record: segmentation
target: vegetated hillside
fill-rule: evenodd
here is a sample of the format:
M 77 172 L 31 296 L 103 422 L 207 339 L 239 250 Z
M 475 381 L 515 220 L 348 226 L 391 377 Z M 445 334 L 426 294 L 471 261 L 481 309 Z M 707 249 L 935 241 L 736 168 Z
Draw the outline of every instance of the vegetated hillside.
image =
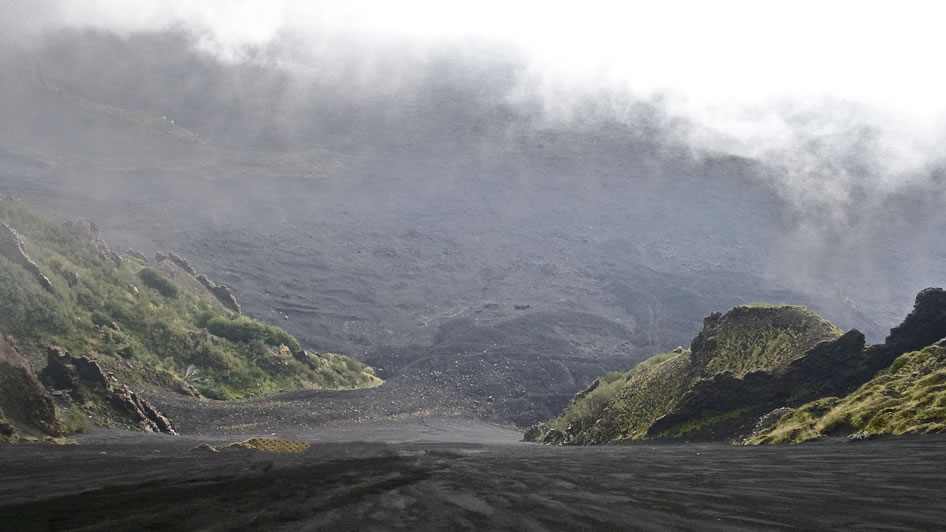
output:
M 612 373 L 575 398 L 560 417 L 530 429 L 526 437 L 535 441 L 593 444 L 618 439 L 636 439 L 646 437 L 657 420 L 674 412 L 682 397 L 698 382 L 721 373 L 742 376 L 751 371 L 779 371 L 817 344 L 841 336 L 841 331 L 806 308 L 795 306 L 756 306 L 736 307 L 724 315 L 715 313 L 705 319 L 703 331 L 693 340 L 690 350 L 679 348 L 675 352 L 656 355 L 624 374 Z
M 96 405 L 96 385 L 100 396 L 119 392 L 118 381 L 135 386 L 163 387 L 182 393 L 220 399 L 238 398 L 295 389 L 316 388 L 351 388 L 375 385 L 381 382 L 366 365 L 339 354 L 307 354 L 292 335 L 280 328 L 254 321 L 226 308 L 228 291 L 194 272 L 184 260 L 165 260 L 149 267 L 140 255 L 122 257 L 108 248 L 92 223 L 79 221 L 60 225 L 39 215 L 15 199 L 0 197 L 0 332 L 9 336 L 10 361 L 23 357 L 38 367 L 50 362 L 40 376 L 47 388 L 67 392 L 53 394 L 61 411 L 71 412 L 76 421 L 98 413 L 105 424 L 113 417 L 106 406 Z M 86 411 L 76 412 L 77 404 Z M 190 283 L 172 281 L 190 279 Z
M 787 307 L 739 307 L 724 315 L 712 314 L 688 351 L 659 356 L 621 376 L 609 375 L 599 387 L 577 395 L 561 417 L 532 428 L 525 434 L 528 440 L 555 443 L 597 444 L 617 439 L 665 438 L 716 439 L 754 443 L 801 441 L 827 433 L 879 431 L 893 433 L 938 431 L 944 428 L 942 338 L 946 336 L 946 291 L 930 288 L 918 293 L 913 311 L 887 336 L 884 343 L 865 347 L 863 334 L 853 329 L 844 335 L 806 309 Z
M 844 397 L 826 397 L 785 412 L 771 427 L 759 430 L 746 441 L 751 444 L 796 443 L 810 440 L 826 435 L 840 436 L 854 434 L 865 437 L 875 434 L 920 434 L 946 431 L 946 346 L 942 341 L 926 348 L 901 355 L 886 369 L 852 393 Z

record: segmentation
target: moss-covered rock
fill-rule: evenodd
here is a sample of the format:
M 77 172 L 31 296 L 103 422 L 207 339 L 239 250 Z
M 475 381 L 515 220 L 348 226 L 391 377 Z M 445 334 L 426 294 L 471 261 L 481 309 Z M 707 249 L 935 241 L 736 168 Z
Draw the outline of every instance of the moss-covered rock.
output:
M 653 429 L 656 422 L 676 413 L 688 393 L 699 383 L 723 375 L 736 379 L 756 371 L 779 372 L 819 343 L 839 338 L 841 331 L 805 307 L 781 305 L 773 306 L 739 306 L 725 314 L 715 313 L 704 320 L 704 328 L 692 343 L 690 349 L 656 356 L 590 393 L 573 400 L 561 417 L 538 426 L 530 432 L 533 441 L 541 441 L 546 431 L 552 429 L 563 430 L 568 443 L 595 444 L 618 439 L 637 439 L 656 436 L 683 436 L 695 430 L 729 421 L 746 413 L 744 406 L 715 413 L 701 420 L 691 416 L 655 435 Z
M 704 328 L 694 340 L 691 349 L 693 353 L 692 362 L 702 378 L 726 372 L 740 378 L 750 371 L 775 371 L 783 369 L 809 349 L 821 342 L 836 339 L 843 332 L 807 308 L 799 306 L 772 306 L 753 305 L 736 307 L 724 315 L 715 314 L 704 320 Z
M 755 434 L 746 441 L 751 444 L 780 443 L 797 443 L 828 435 L 869 434 L 907 434 L 941 432 L 946 431 L 946 346 L 934 345 L 921 350 L 904 354 L 897 358 L 891 366 L 844 398 L 826 397 L 808 403 L 784 415 L 772 426 Z
M 542 441 L 544 430 L 564 427 L 565 443 L 601 443 L 615 439 L 674 438 L 745 441 L 760 443 L 800 441 L 835 432 L 882 432 L 895 434 L 943 430 L 944 378 L 941 338 L 946 337 L 946 291 L 931 287 L 918 293 L 913 310 L 882 344 L 865 347 L 863 334 L 854 329 L 844 334 L 803 307 L 740 306 L 724 315 L 716 313 L 707 318 L 691 349 L 655 365 L 628 373 L 590 408 L 584 405 L 592 396 L 576 398 L 562 416 L 529 431 L 531 441 Z M 581 418 L 578 430 L 568 431 L 574 412 L 593 412 Z

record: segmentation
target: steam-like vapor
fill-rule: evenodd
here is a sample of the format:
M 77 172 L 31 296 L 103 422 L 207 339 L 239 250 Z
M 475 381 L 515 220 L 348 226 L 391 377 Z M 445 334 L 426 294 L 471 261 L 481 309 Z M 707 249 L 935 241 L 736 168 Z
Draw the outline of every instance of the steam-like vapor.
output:
M 941 27 L 944 11 L 937 2 L 801 1 L 778 4 L 751 1 L 583 2 L 511 1 L 447 2 L 428 0 L 334 2 L 297 0 L 270 1 L 102 0 L 33 2 L 14 0 L 0 8 L 0 35 L 24 47 L 62 29 L 93 29 L 122 36 L 171 30 L 188 34 L 195 49 L 231 66 L 262 61 L 281 70 L 290 82 L 316 78 L 320 84 L 336 78 L 378 94 L 393 94 L 422 80 L 438 79 L 416 69 L 439 68 L 431 58 L 449 48 L 470 72 L 469 83 L 486 83 L 478 75 L 483 63 L 516 64 L 512 81 L 499 86 L 503 103 L 540 111 L 537 127 L 567 127 L 598 122 L 635 126 L 641 101 L 659 109 L 661 141 L 685 146 L 696 161 L 734 154 L 760 164 L 755 173 L 793 207 L 797 226 L 789 248 L 830 253 L 843 237 L 862 245 L 864 212 L 921 189 L 928 198 L 941 196 L 946 124 L 946 73 L 939 65 L 946 44 Z M 292 107 L 274 105 L 266 113 L 270 121 L 294 114 Z
M 878 187 L 896 187 L 912 173 L 923 169 L 943 146 L 946 117 L 946 75 L 937 65 L 944 44 L 938 22 L 944 19 L 936 2 L 794 2 L 779 6 L 751 1 L 707 2 L 445 2 L 414 0 L 399 2 L 226 1 L 144 0 L 131 3 L 114 0 L 31 2 L 15 0 L 4 9 L 4 33 L 25 37 L 65 27 L 98 28 L 123 34 L 180 28 L 195 34 L 198 47 L 228 60 L 245 59 L 248 50 L 289 39 L 297 44 L 287 62 L 304 62 L 299 49 L 324 54 L 326 40 L 341 34 L 378 48 L 411 42 L 414 51 L 451 44 L 489 43 L 517 51 L 529 65 L 518 96 L 541 97 L 558 118 L 568 117 L 570 103 L 604 91 L 646 100 L 659 95 L 671 115 L 685 117 L 690 123 L 688 142 L 696 148 L 758 158 L 797 158 L 794 179 L 804 180 L 813 167 L 845 145 L 862 145 L 856 138 L 869 130 L 878 153 L 871 154 L 884 166 Z M 841 199 L 851 187 L 828 185 L 830 199 Z M 805 147 L 811 138 L 835 146 L 812 151 Z

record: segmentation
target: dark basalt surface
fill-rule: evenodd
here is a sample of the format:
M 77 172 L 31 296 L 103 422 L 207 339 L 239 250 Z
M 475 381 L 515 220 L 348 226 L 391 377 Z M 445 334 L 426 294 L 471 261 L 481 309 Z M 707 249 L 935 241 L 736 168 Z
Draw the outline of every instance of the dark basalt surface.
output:
M 5 479 L 0 486 L 0 523 L 11 530 L 334 530 L 488 529 L 493 530 L 628 530 L 891 529 L 934 530 L 946 520 L 946 478 L 940 473 L 946 450 L 945 437 L 894 438 L 855 443 L 826 442 L 788 447 L 736 447 L 720 444 L 648 444 L 575 448 L 511 443 L 518 434 L 482 424 L 448 419 L 407 419 L 398 423 L 324 428 L 309 434 L 312 447 L 302 455 L 282 455 L 243 450 L 212 452 L 191 449 L 208 440 L 134 435 L 116 439 L 94 435 L 78 447 L 54 448 L 22 445 L 3 449 L 0 460 Z

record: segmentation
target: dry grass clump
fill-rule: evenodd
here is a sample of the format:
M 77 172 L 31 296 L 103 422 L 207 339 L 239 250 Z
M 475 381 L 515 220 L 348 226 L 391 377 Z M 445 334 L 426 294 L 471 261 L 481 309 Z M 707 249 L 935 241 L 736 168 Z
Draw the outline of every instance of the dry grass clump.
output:
M 302 453 L 308 449 L 310 445 L 304 442 L 289 440 L 274 439 L 254 437 L 241 442 L 235 442 L 226 447 L 238 447 L 266 452 L 277 453 Z
M 941 432 L 946 431 L 946 347 L 932 345 L 922 350 L 904 354 L 887 369 L 846 397 L 840 398 L 830 397 L 811 402 L 782 417 L 772 428 L 753 437 L 746 443 L 755 444 L 778 443 L 797 443 L 828 435 L 863 434 L 911 434 Z

